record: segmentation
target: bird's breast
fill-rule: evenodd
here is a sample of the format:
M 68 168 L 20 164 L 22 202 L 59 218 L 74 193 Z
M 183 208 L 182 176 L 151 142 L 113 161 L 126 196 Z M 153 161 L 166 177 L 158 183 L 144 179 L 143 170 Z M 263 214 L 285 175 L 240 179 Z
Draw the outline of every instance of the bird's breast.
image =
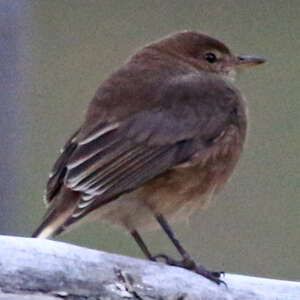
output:
M 198 208 L 202 208 L 209 198 L 226 182 L 233 170 L 241 154 L 244 142 L 244 135 L 237 126 L 230 125 L 212 144 L 203 148 L 193 155 L 190 161 L 181 164 L 153 179 L 141 188 L 146 201 L 156 212 L 164 214 L 172 214 L 190 202 L 193 202 Z

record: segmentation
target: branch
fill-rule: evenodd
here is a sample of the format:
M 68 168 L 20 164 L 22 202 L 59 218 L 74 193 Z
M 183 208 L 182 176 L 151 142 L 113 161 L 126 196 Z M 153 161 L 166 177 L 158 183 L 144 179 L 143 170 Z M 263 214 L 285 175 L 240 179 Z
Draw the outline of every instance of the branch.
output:
M 54 241 L 27 238 L 0 236 L 0 300 L 27 300 L 82 299 L 130 299 L 134 300 L 167 299 L 173 300 L 178 299 L 235 300 L 239 299 L 248 300 L 290 300 L 300 299 L 300 283 L 229 274 L 226 274 L 224 279 L 228 287 L 223 285 L 219 286 L 192 272 L 158 263 L 111 254 Z

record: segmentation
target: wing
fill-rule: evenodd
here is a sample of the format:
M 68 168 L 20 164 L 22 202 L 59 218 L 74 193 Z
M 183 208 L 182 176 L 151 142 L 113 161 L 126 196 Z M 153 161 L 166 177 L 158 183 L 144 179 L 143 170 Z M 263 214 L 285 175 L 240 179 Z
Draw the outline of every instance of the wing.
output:
M 125 125 L 109 133 L 105 136 L 100 136 L 86 144 L 80 144 L 72 156 L 67 166 L 67 170 L 65 184 L 71 189 L 81 193 L 81 198 L 73 217 L 78 217 L 93 209 L 110 201 L 119 195 L 123 193 L 131 191 L 150 179 L 179 163 L 185 155 L 183 155 L 183 151 L 189 149 L 186 147 L 189 142 L 184 140 L 171 144 L 152 145 L 147 140 L 139 141 L 129 136 L 130 129 Z
M 71 155 L 76 148 L 77 146 L 76 139 L 77 135 L 80 130 L 79 128 L 72 136 L 71 136 L 65 145 L 61 150 L 61 154 L 55 163 L 49 176 L 49 179 L 47 185 L 45 196 L 45 202 L 49 205 L 54 198 L 55 200 L 55 197 L 59 191 L 64 181 L 64 178 L 66 174 L 67 169 L 66 166 Z
M 235 91 L 228 92 L 228 86 L 224 81 L 216 88 L 214 83 L 203 85 L 203 78 L 198 78 L 186 79 L 173 82 L 160 91 L 160 95 L 155 104 L 149 109 L 136 113 L 122 121 L 109 123 L 101 122 L 89 133 L 76 139 L 71 140 L 58 162 L 54 171 L 54 179 L 50 180 L 48 195 L 53 198 L 58 189 L 60 184 L 65 184 L 69 189 L 79 192 L 81 196 L 71 218 L 64 225 L 69 225 L 96 208 L 113 200 L 120 195 L 128 192 L 137 188 L 150 179 L 183 162 L 187 161 L 198 151 L 219 136 L 231 121 L 234 99 L 237 95 Z

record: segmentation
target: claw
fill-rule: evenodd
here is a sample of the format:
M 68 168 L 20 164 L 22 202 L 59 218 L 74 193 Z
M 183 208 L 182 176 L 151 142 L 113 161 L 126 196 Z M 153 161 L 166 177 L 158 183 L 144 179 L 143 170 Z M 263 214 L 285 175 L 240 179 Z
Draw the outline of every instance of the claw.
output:
M 178 261 L 164 254 L 159 254 L 153 257 L 155 261 L 158 261 L 158 259 L 163 259 L 166 264 L 174 266 L 179 266 L 180 262 L 181 261 Z
M 224 281 L 219 278 L 226 273 L 222 272 L 210 271 L 206 270 L 203 266 L 199 265 L 196 265 L 196 264 L 189 256 L 185 257 L 181 261 L 173 259 L 173 258 L 168 256 L 164 254 L 159 254 L 153 257 L 154 261 L 158 261 L 158 259 L 163 259 L 166 264 L 179 267 L 193 271 L 198 274 L 214 282 L 219 285 L 224 284 L 227 288 L 227 284 Z
M 219 285 L 222 284 L 224 284 L 225 287 L 227 287 L 227 285 L 224 281 L 220 279 L 221 275 L 224 275 L 224 272 L 220 272 L 210 271 L 206 270 L 204 267 L 200 266 L 196 266 L 196 267 L 194 270 L 194 272 L 214 282 Z

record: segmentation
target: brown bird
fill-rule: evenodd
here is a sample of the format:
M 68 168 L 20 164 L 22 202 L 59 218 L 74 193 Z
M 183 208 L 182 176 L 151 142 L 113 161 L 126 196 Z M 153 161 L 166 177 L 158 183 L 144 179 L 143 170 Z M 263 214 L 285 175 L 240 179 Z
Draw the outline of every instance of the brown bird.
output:
M 147 257 L 152 260 L 162 258 L 169 264 L 183 267 L 194 271 L 218 283 L 222 282 L 219 272 L 211 272 L 196 264 L 174 236 L 167 221 L 175 221 L 188 218 L 191 213 L 204 207 L 212 195 L 216 194 L 228 179 L 234 168 L 243 149 L 247 127 L 244 98 L 232 83 L 237 70 L 263 63 L 261 58 L 245 56 L 234 56 L 222 42 L 196 31 L 185 31 L 173 34 L 146 46 L 131 57 L 128 62 L 101 84 L 89 106 L 84 123 L 71 137 L 67 142 L 54 166 L 47 185 L 46 199 L 49 206 L 41 224 L 34 233 L 33 237 L 50 238 L 72 228 L 75 223 L 97 220 L 106 221 L 123 226 L 129 231 Z M 153 256 L 141 238 L 139 231 L 153 228 L 156 224 L 160 224 L 183 258 L 177 261 L 165 255 Z

